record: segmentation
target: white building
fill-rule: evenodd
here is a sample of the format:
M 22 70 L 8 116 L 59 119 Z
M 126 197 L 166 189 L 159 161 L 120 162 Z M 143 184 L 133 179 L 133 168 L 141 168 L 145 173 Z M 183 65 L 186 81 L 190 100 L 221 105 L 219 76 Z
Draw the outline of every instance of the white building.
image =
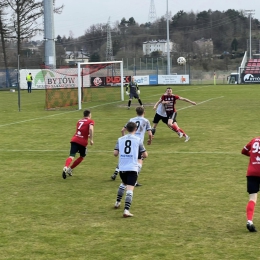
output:
M 153 52 L 157 51 L 162 53 L 162 55 L 167 55 L 167 41 L 165 40 L 153 40 L 149 41 L 143 42 L 143 54 L 145 55 L 149 55 Z M 169 51 L 171 52 L 175 51 L 173 46 L 174 46 L 173 42 L 169 41 Z

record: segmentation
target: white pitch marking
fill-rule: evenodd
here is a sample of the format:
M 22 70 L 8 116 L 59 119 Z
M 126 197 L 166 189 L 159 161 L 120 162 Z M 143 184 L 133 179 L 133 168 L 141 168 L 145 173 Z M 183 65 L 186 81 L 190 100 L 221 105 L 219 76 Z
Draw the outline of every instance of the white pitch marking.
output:
M 74 110 L 72 111 L 68 111 L 56 114 L 46 116 L 42 117 L 34 118 L 21 121 L 19 121 L 7 124 L 0 125 L 0 128 L 6 126 L 8 126 L 16 124 L 28 122 L 38 120 L 47 118 L 61 115 L 74 112 L 78 112 L 80 110 Z M 103 104 L 90 107 L 91 108 L 95 108 L 101 106 L 117 103 L 121 102 L 123 101 L 115 101 L 117 102 L 112 102 Z M 211 100 L 219 98 L 221 98 L 224 96 L 220 97 L 219 97 L 206 100 L 199 103 L 196 105 L 201 104 L 202 104 Z M 182 110 L 193 106 L 189 106 L 187 107 L 178 109 L 178 110 Z M 183 91 L 185 91 L 184 89 Z
M 225 97 L 223 96 L 219 96 L 221 97 L 212 98 L 198 103 L 195 105 L 199 105 L 210 101 L 213 100 Z M 178 111 L 191 107 L 195 106 L 193 105 L 192 105 L 178 109 L 176 110 Z
M 1 127 L 17 124 L 21 123 L 28 122 L 36 120 L 44 119 L 50 117 L 58 116 L 63 114 L 75 112 L 77 112 L 80 110 L 74 110 L 72 111 L 68 111 L 56 114 L 46 116 L 42 117 L 34 118 L 21 121 L 19 121 L 7 124 L 1 125 L 0 126 Z M 107 105 L 120 102 L 122 101 L 116 101 L 118 102 L 113 102 L 100 105 L 98 105 L 90 107 L 91 108 L 95 108 L 99 106 Z

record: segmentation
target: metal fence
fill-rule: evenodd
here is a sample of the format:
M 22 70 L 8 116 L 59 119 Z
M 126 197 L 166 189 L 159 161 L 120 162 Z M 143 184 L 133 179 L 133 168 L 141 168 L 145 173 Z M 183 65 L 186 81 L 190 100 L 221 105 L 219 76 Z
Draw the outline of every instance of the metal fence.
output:
M 227 77 L 233 72 L 237 72 L 237 70 L 235 69 L 227 71 L 210 71 L 206 72 L 202 70 L 198 70 L 191 66 L 173 66 L 171 69 L 171 74 L 184 75 L 190 75 L 190 84 L 194 85 L 211 84 L 227 84 Z M 159 66 L 155 65 L 150 68 L 140 67 L 136 66 L 131 68 L 124 67 L 124 76 L 134 76 L 157 75 L 167 75 L 166 66 Z M 17 87 L 17 69 L 11 69 L 7 71 L 3 69 L 0 69 L 0 89 L 6 89 L 13 88 Z M 215 82 L 214 79 L 214 73 L 215 75 Z
M 0 69 L 0 88 L 6 88 L 17 87 L 17 81 L 18 76 L 17 69 L 10 69 L 6 70 L 4 69 Z

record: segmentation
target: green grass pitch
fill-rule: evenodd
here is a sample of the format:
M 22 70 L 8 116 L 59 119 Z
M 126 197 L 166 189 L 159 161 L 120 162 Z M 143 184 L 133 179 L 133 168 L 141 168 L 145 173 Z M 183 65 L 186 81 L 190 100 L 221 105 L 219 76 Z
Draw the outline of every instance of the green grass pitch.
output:
M 95 121 L 94 146 L 89 146 L 87 157 L 74 171 L 73 176 L 63 180 L 61 175 L 63 166 L 69 152 L 71 137 L 74 133 L 77 120 L 82 117 L 82 112 L 75 109 L 46 111 L 44 107 L 44 91 L 21 92 L 21 112 L 18 111 L 18 94 L 5 91 L 0 91 L 0 133 L 1 139 L 0 156 L 1 160 L 0 183 L 0 259 L 21 260 L 60 260 L 122 260 L 127 259 L 142 260 L 231 259 L 260 259 L 258 249 L 260 238 L 259 233 L 249 233 L 246 228 L 246 219 L 245 210 L 248 199 L 245 176 L 249 159 L 239 153 L 244 145 L 254 137 L 259 135 L 260 93 L 260 85 L 213 85 L 209 86 L 173 86 L 173 93 L 197 102 L 197 107 L 182 101 L 177 101 L 178 125 L 192 138 L 186 143 L 160 121 L 151 146 L 146 146 L 149 155 L 145 161 L 138 181 L 144 185 L 135 189 L 131 211 L 135 217 L 127 219 L 122 218 L 123 208 L 117 210 L 113 208 L 118 187 L 120 182 L 118 178 L 114 181 L 110 180 L 118 160 L 113 155 L 114 146 L 122 128 L 128 119 L 135 116 L 135 108 L 138 104 L 137 100 L 133 100 L 131 109 L 127 111 L 127 100 L 117 102 L 109 101 L 83 103 L 83 109 L 89 108 Z M 147 118 L 152 122 L 154 114 L 153 105 L 165 91 L 166 86 L 151 87 L 140 87 Z M 260 229 L 260 205 L 257 204 L 254 221 L 256 228 Z

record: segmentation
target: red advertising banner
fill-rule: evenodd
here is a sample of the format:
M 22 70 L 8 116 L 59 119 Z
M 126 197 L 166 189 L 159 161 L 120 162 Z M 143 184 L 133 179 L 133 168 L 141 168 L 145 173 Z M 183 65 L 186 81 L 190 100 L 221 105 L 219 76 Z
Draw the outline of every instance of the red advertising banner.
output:
M 119 86 L 121 83 L 121 77 L 119 76 L 108 76 L 106 77 L 91 77 L 91 86 L 97 87 L 106 86 Z M 123 82 L 124 84 L 128 84 L 131 80 L 131 76 L 124 76 L 123 78 Z

